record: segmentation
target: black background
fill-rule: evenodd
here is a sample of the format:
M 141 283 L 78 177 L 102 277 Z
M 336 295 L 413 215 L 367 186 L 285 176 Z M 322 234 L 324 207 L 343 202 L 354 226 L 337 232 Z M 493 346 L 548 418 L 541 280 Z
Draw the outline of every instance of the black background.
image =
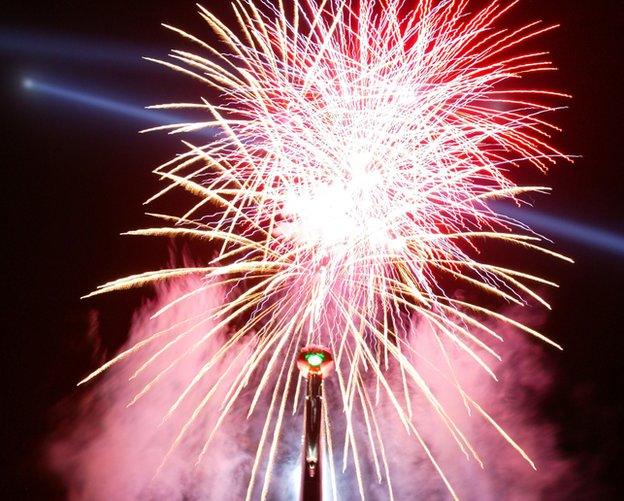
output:
M 109 279 L 161 266 L 167 261 L 167 244 L 117 236 L 120 232 L 146 224 L 141 203 L 158 188 L 150 170 L 178 151 L 176 143 L 159 135 L 137 135 L 143 123 L 48 98 L 20 87 L 25 75 L 120 98 L 141 106 L 180 98 L 191 99 L 206 93 L 186 79 L 178 78 L 139 59 L 141 55 L 163 56 L 170 46 L 180 46 L 179 39 L 159 26 L 162 21 L 208 36 L 192 2 L 137 1 L 59 1 L 42 4 L 16 1 L 2 7 L 0 29 L 39 40 L 65 39 L 75 48 L 113 48 L 126 54 L 125 60 L 74 58 L 58 53 L 2 50 L 2 135 L 2 247 L 7 253 L 3 260 L 2 371 L 6 397 L 2 413 L 3 499 L 63 499 L 63 485 L 42 467 L 40 447 L 66 414 L 64 407 L 68 397 L 76 394 L 75 383 L 124 340 L 132 310 L 141 302 L 141 293 L 127 293 L 83 302 L 79 297 Z M 557 381 L 552 393 L 543 403 L 544 414 L 558 426 L 560 450 L 577 460 L 579 479 L 595 499 L 616 499 L 624 469 L 621 424 L 623 415 L 621 389 L 624 256 L 560 239 L 557 245 L 577 260 L 573 266 L 541 261 L 525 264 L 540 268 L 562 286 L 550 296 L 554 309 L 544 330 L 564 346 L 566 351 L 547 354 Z M 547 182 L 556 188 L 554 195 L 538 202 L 542 211 L 624 234 L 622 219 L 624 200 L 622 161 L 623 127 L 622 33 L 624 29 L 624 8 L 620 0 L 524 0 L 509 17 L 518 22 L 540 18 L 563 25 L 540 41 L 540 46 L 548 48 L 561 71 L 548 77 L 551 86 L 574 94 L 571 108 L 556 117 L 566 132 L 555 140 L 565 151 L 582 155 L 575 165 L 561 164 L 553 169 Z M 89 318 L 98 317 L 103 346 L 87 336 Z M 226 16 L 226 2 L 206 3 L 211 9 Z

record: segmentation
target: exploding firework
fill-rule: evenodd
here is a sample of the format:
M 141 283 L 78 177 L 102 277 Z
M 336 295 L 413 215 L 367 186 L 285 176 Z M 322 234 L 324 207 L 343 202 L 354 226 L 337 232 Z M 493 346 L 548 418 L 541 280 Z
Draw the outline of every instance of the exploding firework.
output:
M 181 296 L 157 313 L 218 287 L 227 290 L 229 301 L 188 320 L 182 332 L 162 331 L 126 350 L 82 381 L 86 382 L 127 357 L 138 356 L 145 346 L 166 340 L 137 370 L 142 372 L 160 358 L 171 361 L 135 398 L 155 389 L 160 378 L 228 325 L 232 333 L 219 351 L 212 355 L 170 409 L 167 417 L 176 412 L 209 372 L 240 356 L 243 341 L 254 347 L 241 372 L 224 371 L 189 418 L 170 447 L 173 452 L 207 408 L 220 409 L 216 425 L 208 432 L 197 462 L 202 461 L 216 432 L 252 381 L 254 385 L 248 411 L 251 416 L 263 396 L 270 398 L 249 482 L 248 499 L 259 481 L 266 498 L 289 398 L 298 401 L 302 383 L 293 370 L 301 345 L 325 345 L 334 355 L 338 406 L 345 416 L 343 461 L 352 456 L 361 496 L 365 495 L 360 465 L 362 448 L 367 448 L 392 497 L 388 458 L 376 411 L 379 400 L 388 401 L 408 434 L 420 444 L 453 496 L 457 496 L 416 425 L 411 406 L 414 390 L 424 397 L 462 451 L 482 463 L 477 451 L 449 415 L 413 362 L 416 356 L 407 336 L 410 319 L 416 317 L 432 331 L 448 365 L 440 370 L 462 398 L 467 412 L 476 412 L 533 466 L 527 454 L 462 387 L 461 375 L 454 370 L 450 347 L 461 350 L 490 377 L 496 378 L 491 362 L 501 359 L 491 343 L 502 339 L 488 321 L 506 323 L 553 346 L 559 346 L 535 330 L 494 310 L 482 297 L 522 305 L 535 300 L 549 307 L 534 288 L 556 285 L 545 279 L 488 261 L 481 251 L 488 242 L 504 243 L 568 259 L 542 246 L 540 237 L 518 222 L 498 214 L 487 204 L 494 199 L 508 199 L 520 205 L 524 194 L 550 191 L 544 186 L 518 186 L 513 179 L 517 169 L 535 168 L 542 172 L 564 155 L 548 143 L 551 132 L 559 130 L 546 119 L 557 107 L 548 102 L 566 95 L 517 85 L 526 75 L 553 70 L 546 52 L 521 50 L 524 43 L 555 27 L 534 22 L 513 30 L 495 27 L 515 3 L 494 1 L 482 10 L 470 12 L 467 0 L 420 1 L 410 10 L 403 0 L 296 0 L 290 5 L 238 0 L 232 4 L 239 28 L 228 27 L 202 6 L 199 13 L 221 40 L 214 46 L 178 29 L 167 26 L 198 46 L 200 54 L 176 50 L 161 64 L 196 79 L 219 93 L 217 102 L 171 103 L 156 108 L 198 110 L 206 114 L 206 120 L 157 128 L 177 135 L 208 129 L 212 140 L 202 145 L 184 139 L 185 151 L 154 171 L 167 184 L 150 202 L 174 190 L 185 190 L 197 199 L 182 216 L 151 214 L 165 225 L 129 232 L 134 235 L 194 238 L 210 242 L 208 265 L 155 271 L 116 280 L 100 287 L 93 295 L 194 275 L 202 277 L 203 285 Z M 207 325 L 206 332 L 183 354 L 170 355 L 172 348 L 192 332 Z M 329 456 L 333 454 L 330 420 L 324 413 L 323 426 Z M 355 409 L 366 425 L 363 441 L 354 430 Z M 459 287 L 466 291 L 461 297 L 452 293 Z

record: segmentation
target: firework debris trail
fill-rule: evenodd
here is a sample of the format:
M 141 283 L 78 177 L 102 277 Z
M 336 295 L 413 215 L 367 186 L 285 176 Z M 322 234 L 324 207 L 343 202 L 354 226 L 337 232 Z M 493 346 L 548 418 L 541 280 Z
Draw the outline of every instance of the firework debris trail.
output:
M 268 402 L 246 494 L 267 499 L 284 424 L 296 410 L 302 384 L 293 368 L 299 348 L 306 343 L 327 345 L 335 356 L 337 406 L 345 421 L 341 465 L 328 418 L 323 421 L 332 468 L 353 463 L 361 498 L 365 497 L 362 450 L 371 455 L 377 478 L 385 480 L 390 498 L 394 497 L 387 450 L 376 408 L 387 401 L 407 434 L 421 446 L 453 498 L 456 493 L 419 428 L 411 400 L 422 397 L 463 454 L 482 465 L 479 453 L 414 362 L 420 355 L 408 336 L 411 319 L 416 317 L 432 331 L 445 364 L 439 369 L 446 384 L 457 392 L 467 413 L 477 414 L 534 468 L 534 464 L 523 449 L 462 386 L 462 372 L 453 364 L 458 350 L 495 381 L 493 366 L 501 360 L 496 348 L 502 337 L 491 323 L 512 327 L 558 348 L 554 340 L 487 305 L 494 301 L 522 306 L 534 301 L 550 308 L 536 289 L 556 285 L 549 280 L 487 261 L 480 250 L 492 241 L 569 259 L 542 245 L 543 239 L 521 223 L 492 211 L 487 202 L 508 198 L 521 205 L 523 194 L 549 192 L 546 186 L 519 186 L 512 181 L 516 170 L 533 168 L 543 172 L 558 159 L 570 159 L 548 143 L 551 134 L 559 130 L 547 118 L 566 94 L 521 86 L 524 76 L 554 70 L 546 52 L 521 50 L 524 44 L 555 27 L 535 22 L 511 30 L 497 27 L 516 2 L 493 2 L 481 10 L 470 12 L 468 0 L 420 1 L 411 12 L 398 0 L 296 0 L 291 4 L 236 0 L 232 5 L 239 25 L 231 29 L 202 6 L 199 13 L 220 39 L 216 47 L 174 27 L 166 26 L 197 46 L 197 53 L 175 49 L 161 64 L 198 80 L 219 93 L 219 102 L 171 103 L 156 108 L 200 110 L 207 120 L 153 128 L 181 135 L 204 129 L 219 132 L 207 145 L 183 140 L 186 151 L 154 171 L 166 185 L 149 203 L 176 190 L 184 190 L 197 200 L 182 215 L 150 214 L 163 225 L 134 231 L 130 235 L 195 238 L 219 249 L 206 266 L 182 267 L 143 273 L 107 283 L 89 296 L 193 276 L 201 277 L 200 285 L 172 300 L 152 317 L 218 288 L 227 290 L 227 300 L 183 321 L 186 329 L 161 330 L 119 354 L 81 382 L 86 383 L 119 362 L 158 345 L 136 370 L 139 375 L 157 364 L 163 368 L 132 398 L 133 402 L 156 390 L 160 381 L 228 327 L 232 332 L 186 384 L 163 418 L 171 419 L 202 391 L 202 397 L 163 455 L 157 475 L 209 409 L 219 409 L 196 457 L 201 465 L 222 424 L 244 399 L 250 417 L 261 403 Z M 197 331 L 202 334 L 181 353 L 177 348 Z M 252 349 L 241 369 L 234 368 L 250 344 Z M 463 299 L 453 294 L 449 285 L 469 291 Z

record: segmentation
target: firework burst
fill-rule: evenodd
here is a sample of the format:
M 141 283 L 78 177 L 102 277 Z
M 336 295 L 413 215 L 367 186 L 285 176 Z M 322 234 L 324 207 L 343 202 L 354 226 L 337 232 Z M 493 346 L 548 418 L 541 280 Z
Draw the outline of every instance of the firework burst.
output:
M 204 277 L 204 283 L 162 310 L 218 286 L 230 291 L 230 301 L 188 321 L 192 327 L 166 341 L 139 369 L 143 371 L 194 328 L 213 325 L 191 349 L 195 349 L 225 326 L 237 325 L 227 343 L 208 361 L 168 412 L 173 414 L 217 362 L 237 357 L 240 340 L 251 340 L 253 351 L 242 372 L 216 380 L 227 390 L 223 399 L 216 403 L 210 390 L 172 444 L 172 451 L 208 405 L 220 409 L 219 418 L 197 460 L 201 461 L 214 434 L 251 381 L 257 381 L 248 411 L 251 415 L 264 394 L 270 401 L 249 484 L 249 498 L 266 457 L 261 495 L 265 498 L 291 389 L 299 396 L 300 382 L 292 369 L 302 344 L 324 344 L 334 353 L 341 407 L 345 414 L 344 458 L 353 457 L 361 495 L 365 494 L 360 471 L 359 445 L 351 418 L 357 406 L 365 419 L 369 445 L 380 477 L 384 475 L 392 498 L 388 461 L 374 407 L 381 397 L 390 402 L 408 433 L 420 443 L 454 497 L 455 493 L 418 430 L 410 406 L 412 388 L 418 389 L 461 448 L 481 463 L 478 454 L 413 365 L 406 325 L 412 315 L 429 325 L 448 361 L 448 382 L 458 390 L 468 411 L 475 410 L 533 465 L 519 445 L 464 391 L 446 349 L 452 345 L 466 353 L 488 376 L 496 378 L 490 364 L 500 357 L 491 345 L 501 337 L 488 326 L 488 319 L 505 322 L 554 346 L 559 346 L 536 331 L 477 302 L 452 295 L 448 283 L 521 305 L 532 299 L 549 306 L 532 288 L 555 284 L 536 276 L 487 262 L 478 251 L 492 240 L 568 259 L 540 245 L 540 237 L 521 224 L 494 212 L 487 203 L 506 198 L 520 204 L 523 193 L 548 191 L 548 187 L 515 185 L 514 170 L 531 167 L 544 171 L 559 158 L 568 158 L 549 144 L 550 134 L 558 129 L 546 119 L 557 108 L 547 102 L 566 95 L 519 86 L 523 76 L 553 70 L 546 53 L 521 50 L 524 43 L 555 27 L 536 22 L 512 30 L 495 27 L 516 2 L 493 2 L 479 12 L 469 12 L 467 0 L 421 1 L 411 10 L 400 0 L 296 0 L 290 5 L 238 0 L 232 3 L 238 26 L 234 31 L 202 6 L 199 12 L 223 44 L 216 47 L 176 28 L 168 27 L 197 45 L 201 55 L 175 49 L 170 60 L 157 62 L 196 79 L 220 94 L 217 102 L 173 103 L 156 107 L 204 111 L 207 120 L 155 128 L 179 135 L 209 128 L 215 138 L 203 145 L 184 140 L 187 150 L 154 171 L 167 184 L 150 202 L 175 189 L 187 191 L 198 199 L 182 216 L 152 214 L 166 225 L 138 230 L 129 234 L 195 238 L 218 244 L 216 256 L 204 267 L 168 269 L 140 274 L 104 284 L 93 295 L 194 274 Z M 169 333 L 161 332 L 124 352 L 89 376 L 86 381 Z M 165 370 L 173 370 L 185 357 L 175 356 Z M 331 430 L 325 418 L 325 434 L 331 454 Z M 157 377 L 136 398 L 155 387 Z

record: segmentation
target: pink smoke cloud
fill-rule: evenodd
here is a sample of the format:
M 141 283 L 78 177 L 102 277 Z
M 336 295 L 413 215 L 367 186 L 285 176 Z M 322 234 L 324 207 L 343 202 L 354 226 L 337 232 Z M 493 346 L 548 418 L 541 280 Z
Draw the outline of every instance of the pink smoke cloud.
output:
M 202 413 L 179 446 L 169 456 L 165 464 L 158 470 L 177 434 L 206 393 L 232 361 L 224 360 L 205 375 L 201 382 L 171 417 L 162 421 L 173 403 L 210 357 L 229 337 L 224 329 L 196 350 L 189 350 L 211 326 L 206 324 L 185 336 L 134 379 L 134 372 L 165 344 L 189 327 L 183 322 L 204 312 L 225 300 L 223 291 L 213 290 L 179 303 L 155 319 L 150 319 L 156 311 L 199 284 L 189 281 L 162 287 L 154 298 L 135 313 L 126 348 L 180 323 L 143 350 L 111 368 L 92 384 L 91 394 L 80 403 L 80 414 L 68 429 L 60 430 L 48 449 L 49 466 L 64 479 L 70 500 L 180 500 L 184 499 L 237 500 L 245 496 L 266 404 L 261 402 L 254 419 L 246 419 L 245 395 L 218 431 L 203 461 L 196 467 L 198 455 L 219 414 L 222 393 Z M 504 360 L 492 365 L 500 381 L 494 381 L 462 351 L 446 346 L 465 391 L 495 418 L 536 462 L 537 472 L 476 412 L 468 413 L 454 386 L 448 384 L 435 369 L 447 366 L 432 332 L 423 321 L 412 320 L 410 341 L 415 354 L 414 364 L 486 463 L 484 470 L 473 460 L 468 461 L 429 406 L 414 390 L 413 403 L 415 422 L 461 499 L 500 500 L 563 499 L 573 484 L 573 464 L 558 453 L 554 428 L 540 418 L 536 403 L 549 389 L 552 379 L 542 359 L 545 347 L 503 325 L 493 326 L 506 340 L 496 347 Z M 406 434 L 393 409 L 382 399 L 378 411 L 389 460 L 395 499 L 446 499 L 450 496 L 420 446 Z M 301 418 L 287 415 L 282 447 L 272 479 L 271 499 L 294 499 L 297 495 Z M 371 458 L 362 453 L 365 488 L 371 499 L 387 499 L 387 489 L 378 483 L 371 466 Z M 327 387 L 336 440 L 335 451 L 337 465 L 341 465 L 341 409 L 338 398 L 332 398 L 332 380 Z M 359 499 L 351 460 L 349 470 L 337 476 L 341 499 Z M 128 407 L 149 381 L 181 356 L 180 361 L 163 375 L 143 397 Z M 234 374 L 242 368 L 248 346 L 240 345 L 243 355 L 230 369 Z
M 574 462 L 561 454 L 557 447 L 556 428 L 540 416 L 539 402 L 549 391 L 553 381 L 543 353 L 548 347 L 503 323 L 489 324 L 505 341 L 493 345 L 503 360 L 490 363 L 499 381 L 493 380 L 463 351 L 447 343 L 445 347 L 462 388 L 519 444 L 535 463 L 535 471 L 474 408 L 469 412 L 455 386 L 448 382 L 447 362 L 431 329 L 426 323 L 413 320 L 410 339 L 415 354 L 414 365 L 452 418 L 474 447 L 484 464 L 484 469 L 471 457 L 466 457 L 439 418 L 419 394 L 414 394 L 413 411 L 417 426 L 460 498 L 479 501 L 510 500 L 566 499 L 577 485 Z M 411 446 L 392 409 L 385 407 L 384 419 L 393 432 L 386 434 L 390 449 L 394 451 L 392 465 L 396 499 L 451 499 L 421 448 Z M 523 323 L 537 327 L 543 320 L 534 314 L 530 319 L 525 310 L 506 312 L 512 318 L 523 316 Z M 378 487 L 374 490 L 381 495 L 383 488 Z
M 163 422 L 163 418 L 182 391 L 190 382 L 208 358 L 222 346 L 226 333 L 220 332 L 196 350 L 184 355 L 212 325 L 206 324 L 188 334 L 169 349 L 166 356 L 157 358 L 151 366 L 136 377 L 131 378 L 137 368 L 163 346 L 189 327 L 183 323 L 137 354 L 112 367 L 97 380 L 91 393 L 81 404 L 80 415 L 69 429 L 62 430 L 49 448 L 49 460 L 53 469 L 63 477 L 71 500 L 88 500 L 189 499 L 234 499 L 240 496 L 240 487 L 245 485 L 248 462 L 253 459 L 239 443 L 238 435 L 245 432 L 245 420 L 234 428 L 225 423 L 221 433 L 217 434 L 208 455 L 198 468 L 194 464 L 205 440 L 217 417 L 217 409 L 208 408 L 156 476 L 156 472 L 177 434 L 205 393 L 224 369 L 225 362 L 207 374 L 171 418 Z M 126 348 L 217 305 L 222 299 L 222 292 L 199 295 L 174 307 L 155 319 L 149 319 L 158 310 L 187 291 L 193 283 L 173 284 L 159 290 L 156 299 L 143 306 L 134 316 Z M 133 405 L 127 406 L 154 377 L 182 354 L 182 359 Z

